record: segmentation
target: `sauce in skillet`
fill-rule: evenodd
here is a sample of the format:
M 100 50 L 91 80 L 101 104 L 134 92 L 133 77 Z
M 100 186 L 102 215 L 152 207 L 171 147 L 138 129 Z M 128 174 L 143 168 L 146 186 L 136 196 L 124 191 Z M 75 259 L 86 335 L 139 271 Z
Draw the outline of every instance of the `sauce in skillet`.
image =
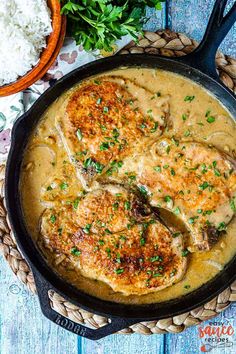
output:
M 41 201 L 41 192 L 51 177 L 56 176 L 66 184 L 69 180 L 70 189 L 64 192 L 65 203 L 76 199 L 83 189 L 76 176 L 75 168 L 70 162 L 54 123 L 57 112 L 62 109 L 64 100 L 71 91 L 64 94 L 48 108 L 30 139 L 23 163 L 21 186 L 23 207 L 26 221 L 29 231 L 50 263 L 61 275 L 84 291 L 101 298 L 112 301 L 137 304 L 156 302 L 176 298 L 197 288 L 216 275 L 235 254 L 236 248 L 235 236 L 236 226 L 235 218 L 229 223 L 226 235 L 222 235 L 217 243 L 210 251 L 192 253 L 189 257 L 188 269 L 183 279 L 176 284 L 163 290 L 151 294 L 139 296 L 135 295 L 125 296 L 119 293 L 115 293 L 109 286 L 101 282 L 83 277 L 78 269 L 62 255 L 53 253 L 43 245 L 39 229 L 39 223 L 41 215 L 45 208 L 51 206 L 54 200 Z M 169 97 L 172 126 L 165 129 L 164 135 L 170 137 L 174 135 L 183 140 L 193 140 L 213 145 L 219 149 L 235 157 L 236 143 L 236 130 L 235 123 L 226 109 L 214 98 L 201 87 L 180 76 L 160 70 L 129 68 L 116 70 L 109 74 L 129 78 L 160 97 Z M 177 226 L 184 232 L 183 224 Z M 141 104 L 142 104 L 142 97 L 138 97 Z M 175 217 L 173 222 L 177 223 Z

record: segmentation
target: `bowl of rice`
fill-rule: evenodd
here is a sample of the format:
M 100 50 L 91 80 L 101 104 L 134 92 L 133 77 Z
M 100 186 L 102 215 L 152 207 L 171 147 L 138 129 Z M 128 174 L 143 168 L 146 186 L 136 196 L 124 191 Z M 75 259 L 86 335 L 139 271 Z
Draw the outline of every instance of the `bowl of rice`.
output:
M 5 96 L 19 92 L 27 88 L 38 80 L 41 79 L 54 62 L 63 44 L 66 28 L 66 18 L 60 14 L 60 4 L 59 0 L 1 0 L 0 13 L 0 31 L 1 35 L 0 48 L 0 96 Z

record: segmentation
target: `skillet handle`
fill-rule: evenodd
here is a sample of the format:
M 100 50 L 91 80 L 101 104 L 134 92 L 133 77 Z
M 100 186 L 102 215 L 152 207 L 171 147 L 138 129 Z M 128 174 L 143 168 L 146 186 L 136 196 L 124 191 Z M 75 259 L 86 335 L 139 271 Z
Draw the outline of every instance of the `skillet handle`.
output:
M 127 319 L 116 317 L 110 318 L 110 323 L 104 326 L 97 329 L 92 329 L 85 326 L 77 323 L 62 315 L 58 313 L 51 307 L 48 292 L 50 290 L 54 290 L 52 286 L 35 270 L 33 270 L 34 279 L 35 281 L 40 304 L 41 309 L 44 315 L 50 320 L 56 324 L 69 331 L 80 336 L 93 340 L 97 340 L 107 336 L 125 328 L 140 321 L 139 319 Z
M 224 11 L 228 0 L 216 0 L 203 38 L 201 42 L 197 48 L 191 53 L 183 57 L 177 58 L 182 62 L 196 68 L 217 80 L 219 79 L 216 69 L 215 60 L 216 53 L 219 46 L 235 22 L 236 20 L 236 2 L 224 17 Z

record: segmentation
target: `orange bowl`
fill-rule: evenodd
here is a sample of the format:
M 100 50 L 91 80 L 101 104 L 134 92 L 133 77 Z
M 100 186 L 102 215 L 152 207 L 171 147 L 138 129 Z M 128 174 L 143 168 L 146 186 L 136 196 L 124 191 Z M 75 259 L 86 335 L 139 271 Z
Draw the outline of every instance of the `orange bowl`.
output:
M 38 80 L 42 78 L 47 71 L 52 65 L 56 58 L 63 44 L 64 39 L 66 31 L 66 18 L 59 13 L 61 9 L 59 0 L 48 0 L 47 2 L 49 7 L 51 11 L 52 27 L 52 33 L 48 36 L 47 40 L 47 44 L 46 48 L 42 52 L 38 64 L 35 66 L 27 73 L 16 81 L 6 85 L 0 87 L 0 96 L 7 96 L 16 93 L 25 89 L 30 86 Z

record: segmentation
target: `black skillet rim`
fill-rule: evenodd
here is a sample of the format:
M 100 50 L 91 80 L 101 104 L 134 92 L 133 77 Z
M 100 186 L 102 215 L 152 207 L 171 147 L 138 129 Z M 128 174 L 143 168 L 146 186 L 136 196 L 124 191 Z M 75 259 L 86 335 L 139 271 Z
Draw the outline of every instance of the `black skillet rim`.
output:
M 94 75 L 120 67 L 145 67 L 158 68 L 177 73 L 188 78 L 213 92 L 215 97 L 230 111 L 232 115 L 236 117 L 236 100 L 232 93 L 220 83 L 200 71 L 178 61 L 178 59 L 159 57 L 155 55 L 133 54 L 106 58 L 85 65 L 73 71 L 62 78 L 52 87 L 47 90 L 35 103 L 30 110 L 17 120 L 12 131 L 12 143 L 8 158 L 6 169 L 5 192 L 6 205 L 10 222 L 20 249 L 30 266 L 34 269 L 49 283 L 51 287 L 69 301 L 89 311 L 106 316 L 149 320 L 170 317 L 189 311 L 204 304 L 216 296 L 235 280 L 236 256 L 228 263 L 222 271 L 211 280 L 193 292 L 176 299 L 164 302 L 145 305 L 135 305 L 119 304 L 94 297 L 77 289 L 59 276 L 46 262 L 34 244 L 26 229 L 21 208 L 19 184 L 20 170 L 23 153 L 27 143 L 27 139 L 45 110 L 59 95 L 80 81 Z

